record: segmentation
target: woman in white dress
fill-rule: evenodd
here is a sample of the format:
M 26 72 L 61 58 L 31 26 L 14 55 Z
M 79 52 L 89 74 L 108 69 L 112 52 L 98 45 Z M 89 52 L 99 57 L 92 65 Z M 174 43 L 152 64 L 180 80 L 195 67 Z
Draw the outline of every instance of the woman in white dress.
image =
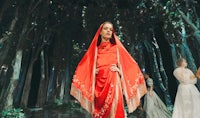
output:
M 148 91 L 144 98 L 144 104 L 143 108 L 146 113 L 146 118 L 171 118 L 171 112 L 170 112 L 162 101 L 156 93 L 154 92 L 153 87 L 153 81 L 146 72 L 144 75 L 144 76 L 146 80 L 148 88 Z
M 197 80 L 194 74 L 191 70 L 187 68 L 187 63 L 185 59 L 183 58 L 177 60 L 177 66 L 178 66 L 174 71 L 173 73 L 176 78 L 179 82 L 179 84 L 175 100 L 173 114 L 172 113 L 172 118 L 200 118 L 200 94 L 198 90 L 194 84 L 198 81 Z

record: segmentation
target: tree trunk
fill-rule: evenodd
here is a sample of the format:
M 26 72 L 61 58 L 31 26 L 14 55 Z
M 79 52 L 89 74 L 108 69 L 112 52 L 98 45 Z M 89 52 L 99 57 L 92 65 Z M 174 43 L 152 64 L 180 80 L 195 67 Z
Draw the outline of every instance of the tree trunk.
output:
M 175 67 L 176 69 L 176 63 L 177 57 L 175 44 L 173 43 L 170 44 L 172 56 L 174 69 Z
M 49 102 L 51 97 L 52 97 L 52 93 L 53 89 L 52 91 L 53 87 L 53 82 L 55 70 L 54 66 L 53 68 L 52 66 L 49 79 L 48 84 L 47 94 L 47 98 L 46 101 Z
M 12 60 L 14 63 L 13 67 L 13 71 L 12 75 L 10 79 L 3 78 L 1 79 L 5 79 L 5 84 L 3 85 L 2 86 L 1 94 L 0 101 L 4 101 L 3 99 L 7 99 L 2 104 L 5 104 L 0 107 L 6 109 L 12 107 L 13 105 L 13 94 L 14 90 L 16 87 L 18 81 L 20 69 L 21 69 L 21 62 L 22 54 L 22 50 L 17 50 L 15 56 L 15 58 L 10 60 L 5 58 L 8 57 L 8 53 L 12 51 L 15 51 L 10 49 L 13 49 L 11 48 L 12 42 L 11 43 L 12 37 L 11 38 L 12 34 L 13 33 L 9 34 L 8 32 L 7 37 L 8 39 L 6 40 L 9 40 L 7 44 L 4 48 L 4 50 L 5 51 L 1 52 L 1 60 L 0 65 L 2 65 L 6 62 L 4 61 L 11 63 L 10 61 Z M 18 19 L 19 7 L 17 7 L 15 11 L 14 17 L 12 21 L 11 22 L 9 29 L 9 32 L 14 30 L 16 23 Z M 6 83 L 8 83 L 8 87 L 7 85 Z M 8 4 L 7 2 L 6 4 Z
M 27 71 L 28 69 L 31 56 L 31 52 L 29 51 L 23 51 L 23 56 L 22 60 L 23 66 L 22 64 L 20 76 L 16 89 L 14 93 L 14 106 L 19 107 L 23 91 L 23 89 L 26 77 Z
M 162 98 L 164 97 L 165 102 L 169 108 L 171 107 L 172 103 L 171 104 L 171 99 L 168 91 L 168 87 L 164 86 L 169 84 L 165 83 L 166 84 L 162 83 L 167 81 L 168 80 L 164 80 L 162 79 L 167 79 L 162 77 L 161 78 L 160 68 L 162 73 L 163 71 L 163 69 L 158 66 L 158 61 L 156 60 L 162 60 L 160 59 L 156 59 L 158 58 L 155 52 L 155 50 L 152 46 L 152 45 L 149 41 L 145 40 L 144 43 L 144 45 L 147 51 L 148 55 L 148 60 L 150 60 L 149 65 L 152 68 L 148 68 L 151 69 L 146 71 L 151 73 L 150 74 L 152 78 L 154 81 L 155 89 L 157 92 L 158 93 L 165 93 L 160 95 L 165 95 L 163 96 L 159 96 Z M 158 57 L 161 58 L 161 57 L 162 56 Z M 152 69 L 154 70 L 151 70 Z
M 45 56 L 44 52 L 45 54 L 44 50 L 42 50 L 40 55 L 41 63 L 41 77 L 39 89 L 38 95 L 37 102 L 36 106 L 39 107 L 40 107 L 44 106 L 46 99 L 47 85 L 47 79 L 45 71 L 46 71 L 45 68 L 46 63 L 49 63 L 45 61 Z
M 15 11 L 15 15 L 10 24 L 9 30 L 7 34 L 6 35 L 8 36 L 1 39 L 1 43 L 2 43 L 6 40 L 13 40 L 11 39 L 13 35 L 12 32 L 14 29 L 16 25 L 18 19 L 19 11 L 19 7 L 17 7 Z M 4 61 L 8 55 L 10 49 L 11 43 L 12 45 L 11 41 L 7 41 L 7 42 L 11 42 L 7 44 L 4 48 L 3 52 L 0 52 L 0 56 L 1 56 L 0 60 L 0 64 L 1 66 L 4 62 Z M 7 39 L 4 39 L 5 38 Z
M 65 103 L 69 102 L 70 98 L 70 93 L 71 81 L 69 69 L 69 65 L 68 63 L 66 69 L 66 73 L 65 82 L 66 80 L 65 91 L 64 102 L 67 102 Z
M 196 24 L 193 24 L 191 20 L 180 10 L 179 11 L 179 12 L 184 20 L 186 21 L 186 24 L 187 22 L 194 31 L 194 35 L 196 38 L 196 39 L 200 45 L 200 32 L 199 28 L 194 25 Z
M 60 101 L 61 99 L 63 103 L 65 90 L 66 80 L 66 75 L 65 77 L 66 72 L 64 70 L 61 74 L 61 79 L 60 77 L 61 81 L 60 90 L 60 95 L 59 93 Z
M 167 106 L 171 111 L 173 107 L 171 100 L 169 92 L 168 83 L 168 78 L 165 71 L 165 68 L 164 68 L 161 54 L 159 46 L 158 46 L 156 38 L 154 36 L 155 41 L 154 39 L 155 53 L 157 57 L 157 62 L 158 60 L 157 64 L 155 62 L 155 66 L 156 65 L 158 66 L 160 73 L 162 81 L 161 81 L 163 84 L 165 88 L 165 91 L 163 91 L 164 93 L 165 98 L 165 102 Z
M 188 46 L 186 39 L 186 33 L 185 28 L 183 25 L 181 33 L 182 39 L 182 43 L 180 45 L 181 55 L 186 59 L 188 63 L 188 67 L 195 73 L 197 69 L 196 65 L 195 64 L 193 56 Z M 200 90 L 200 81 L 198 80 L 197 84 L 196 84 L 199 90 Z
M 19 77 L 21 66 L 22 54 L 22 50 L 18 50 L 16 54 L 16 57 L 14 61 L 13 70 L 14 70 L 13 74 L 11 78 L 10 84 L 8 90 L 9 88 L 9 92 L 7 97 L 5 98 L 7 99 L 5 104 L 4 109 L 11 108 L 12 108 L 13 104 L 13 93 L 16 87 L 16 85 L 19 79 Z
M 1 8 L 0 17 L 0 23 L 2 20 L 5 12 L 12 3 L 13 1 L 8 0 L 4 0 L 4 4 L 2 6 L 4 7 Z
M 21 101 L 21 106 L 26 108 L 28 104 L 29 93 L 31 88 L 31 81 L 33 72 L 33 68 L 35 61 L 36 61 L 41 50 L 41 49 L 42 48 L 38 47 L 36 52 L 33 52 L 33 54 L 32 58 L 30 62 L 30 65 L 28 69 L 26 78 L 24 87 Z

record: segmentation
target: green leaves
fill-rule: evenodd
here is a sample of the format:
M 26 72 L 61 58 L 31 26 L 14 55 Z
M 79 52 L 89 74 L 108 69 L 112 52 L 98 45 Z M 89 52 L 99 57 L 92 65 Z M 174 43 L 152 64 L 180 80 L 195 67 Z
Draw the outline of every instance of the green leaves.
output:
M 1 114 L 1 118 L 25 118 L 25 114 L 23 113 L 23 109 L 19 108 L 10 108 L 12 109 L 7 109 L 2 111 Z

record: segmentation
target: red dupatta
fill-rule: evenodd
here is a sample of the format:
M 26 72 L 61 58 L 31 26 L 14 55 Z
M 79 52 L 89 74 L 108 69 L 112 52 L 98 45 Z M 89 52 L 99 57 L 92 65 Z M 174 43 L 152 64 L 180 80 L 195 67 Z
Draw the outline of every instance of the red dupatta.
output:
M 92 114 L 94 109 L 94 99 L 95 79 L 96 62 L 97 54 L 97 41 L 101 31 L 103 24 L 102 24 L 97 31 L 87 51 L 79 63 L 76 69 L 75 73 L 73 77 L 73 81 L 71 87 L 71 95 L 75 97 L 80 103 L 82 107 L 86 109 L 88 112 Z M 116 42 L 117 48 L 118 61 L 120 69 L 122 74 L 121 77 L 121 81 L 123 92 L 125 96 L 129 112 L 133 112 L 137 107 L 139 105 L 140 99 L 146 92 L 146 86 L 143 75 L 142 74 L 138 65 L 121 43 L 116 35 L 114 33 L 114 38 Z

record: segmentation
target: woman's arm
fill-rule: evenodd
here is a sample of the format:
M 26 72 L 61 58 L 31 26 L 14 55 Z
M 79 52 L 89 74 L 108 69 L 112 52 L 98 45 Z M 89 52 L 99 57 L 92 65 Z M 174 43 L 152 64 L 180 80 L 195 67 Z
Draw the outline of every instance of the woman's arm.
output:
M 196 78 L 196 77 L 193 72 L 189 69 L 188 69 L 190 72 L 190 79 L 193 80 Z
M 153 84 L 151 87 L 150 85 L 150 90 L 149 95 L 152 96 L 153 88 Z
M 152 96 L 153 90 L 153 80 L 150 78 L 149 78 L 145 81 L 147 81 L 147 85 L 149 86 L 149 95 Z
M 182 81 L 184 77 L 184 72 L 183 72 L 178 68 L 176 68 L 173 73 L 173 74 L 177 80 Z

